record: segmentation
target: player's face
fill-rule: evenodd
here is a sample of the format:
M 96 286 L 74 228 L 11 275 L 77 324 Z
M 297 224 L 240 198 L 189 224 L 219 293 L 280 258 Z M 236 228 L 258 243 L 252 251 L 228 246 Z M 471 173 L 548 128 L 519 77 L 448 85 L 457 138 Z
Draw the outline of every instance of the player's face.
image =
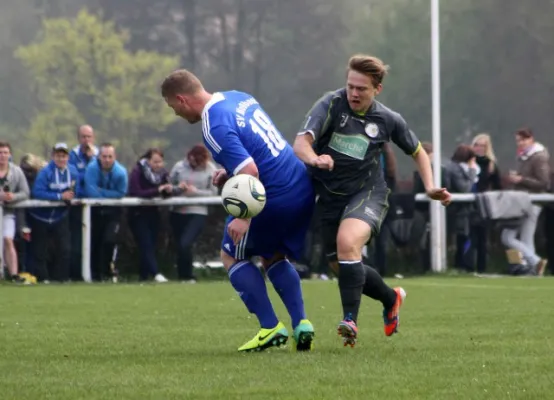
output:
M 179 95 L 168 97 L 165 98 L 167 105 L 172 108 L 176 115 L 186 120 L 192 124 L 199 122 L 201 119 L 200 113 L 196 112 L 192 106 L 191 108 L 192 101 L 187 96 Z
M 149 160 L 148 159 L 148 163 L 151 169 L 155 172 L 157 172 L 163 169 L 164 165 L 164 159 L 158 154 L 153 154 Z
M 346 87 L 347 91 L 347 97 L 351 110 L 357 113 L 365 113 L 371 105 L 376 95 L 380 93 L 382 86 L 379 84 L 377 88 L 374 87 L 370 77 L 356 71 L 350 70 L 347 76 L 347 83 Z
M 67 166 L 69 158 L 69 154 L 64 151 L 55 151 L 53 155 L 53 160 L 56 166 L 60 169 L 64 170 Z

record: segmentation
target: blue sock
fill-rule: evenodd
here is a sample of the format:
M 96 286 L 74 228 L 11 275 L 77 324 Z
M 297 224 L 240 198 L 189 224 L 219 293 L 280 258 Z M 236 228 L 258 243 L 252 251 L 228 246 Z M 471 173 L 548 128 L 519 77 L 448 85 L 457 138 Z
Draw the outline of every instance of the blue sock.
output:
M 288 260 L 284 259 L 276 262 L 269 267 L 267 271 L 267 275 L 286 307 L 291 317 L 293 329 L 300 323 L 300 321 L 306 318 L 304 307 L 300 278 L 298 273 L 293 266 Z
M 256 314 L 262 328 L 270 329 L 275 327 L 279 322 L 268 296 L 267 290 L 263 276 L 257 267 L 249 261 L 239 261 L 229 269 L 228 274 L 232 285 L 239 294 L 250 313 Z

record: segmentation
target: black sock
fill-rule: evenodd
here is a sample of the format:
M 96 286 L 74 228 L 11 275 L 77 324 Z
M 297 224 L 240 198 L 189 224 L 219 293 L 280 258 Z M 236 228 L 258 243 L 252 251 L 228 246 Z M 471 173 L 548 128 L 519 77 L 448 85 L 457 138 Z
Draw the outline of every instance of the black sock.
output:
M 361 261 L 339 261 L 339 286 L 342 304 L 343 308 L 344 318 L 350 318 L 356 322 L 361 301 L 362 293 L 365 281 L 364 268 Z
M 376 270 L 369 266 L 363 265 L 365 276 L 365 284 L 363 288 L 363 294 L 373 299 L 380 301 L 387 310 L 393 307 L 397 297 L 396 292 L 386 284 L 382 278 Z

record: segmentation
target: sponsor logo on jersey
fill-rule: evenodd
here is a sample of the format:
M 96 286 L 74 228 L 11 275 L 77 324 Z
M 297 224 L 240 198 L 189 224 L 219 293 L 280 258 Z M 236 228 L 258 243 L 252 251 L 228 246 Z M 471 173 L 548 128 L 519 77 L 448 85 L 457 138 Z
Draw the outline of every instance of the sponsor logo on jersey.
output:
M 329 147 L 334 150 L 340 153 L 351 157 L 355 159 L 362 160 L 364 159 L 369 145 L 369 140 L 364 136 L 360 134 L 350 135 L 341 134 L 334 132 L 329 143 Z

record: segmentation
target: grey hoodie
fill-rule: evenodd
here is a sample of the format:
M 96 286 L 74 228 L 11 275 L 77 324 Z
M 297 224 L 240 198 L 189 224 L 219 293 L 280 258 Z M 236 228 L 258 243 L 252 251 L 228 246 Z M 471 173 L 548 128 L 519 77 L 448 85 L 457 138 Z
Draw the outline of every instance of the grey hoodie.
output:
M 192 196 L 196 197 L 213 196 L 217 194 L 217 188 L 212 183 L 213 172 L 217 169 L 213 163 L 209 162 L 204 170 L 193 170 L 187 160 L 183 160 L 178 162 L 177 162 L 170 172 L 170 181 L 173 185 L 177 185 L 182 182 L 192 185 L 197 189 L 196 193 Z M 183 214 L 193 214 L 208 215 L 208 206 L 198 205 L 193 206 L 177 206 L 172 209 L 173 212 L 177 212 Z M 177 189 L 174 195 L 181 196 L 190 196 Z
M 9 192 L 13 193 L 14 197 L 11 204 L 25 200 L 29 198 L 29 194 L 30 192 L 26 178 L 21 168 L 13 163 L 9 163 L 9 167 L 6 181 L 5 185 L 9 186 Z M 4 214 L 14 214 L 15 210 L 12 208 L 4 208 Z M 4 188 L 0 188 L 1 192 Z M 1 205 L 4 205 L 3 201 Z

